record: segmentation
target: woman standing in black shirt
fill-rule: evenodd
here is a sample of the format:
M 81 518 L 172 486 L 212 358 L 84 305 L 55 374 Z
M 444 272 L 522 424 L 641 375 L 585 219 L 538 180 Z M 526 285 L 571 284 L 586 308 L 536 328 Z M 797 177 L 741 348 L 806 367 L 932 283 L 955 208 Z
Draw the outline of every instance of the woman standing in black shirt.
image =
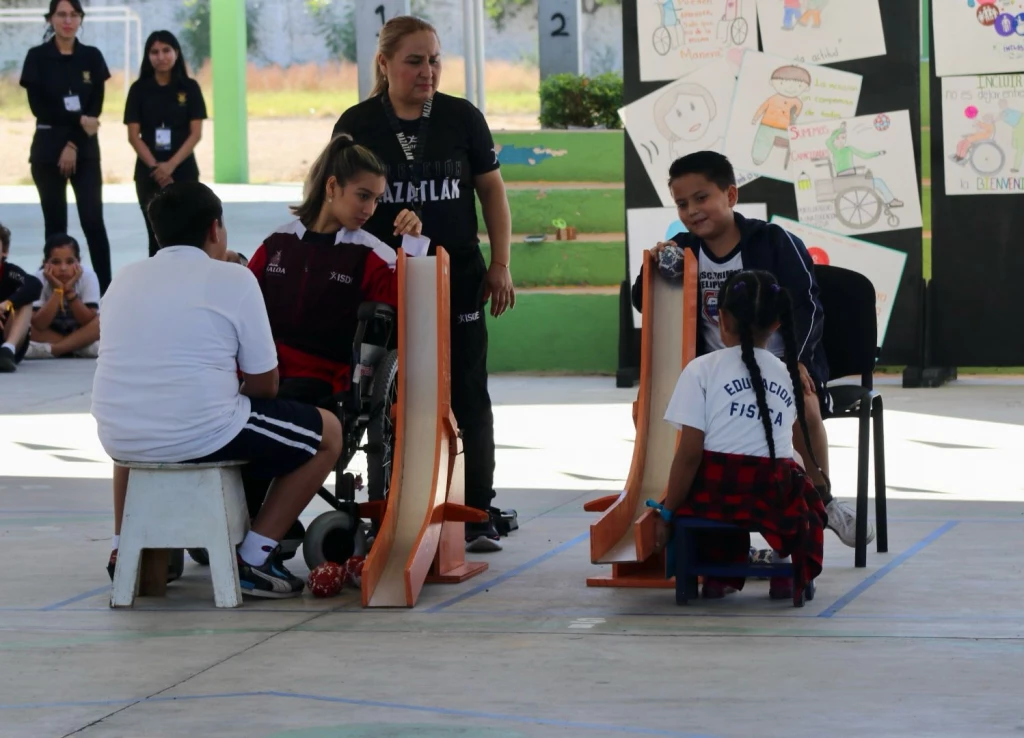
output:
M 50 24 L 43 44 L 29 50 L 24 63 L 20 84 L 27 90 L 30 107 L 37 123 L 30 154 L 31 172 L 38 191 L 44 216 L 46 237 L 67 232 L 67 208 L 66 187 L 69 180 L 74 189 L 80 221 L 88 244 L 91 263 L 104 291 L 111 280 L 110 249 L 102 212 L 102 174 L 97 136 L 103 103 L 105 82 L 110 76 L 105 60 L 97 48 L 82 44 L 75 38 L 85 16 L 80 0 L 51 0 L 45 19 Z
M 188 76 L 179 42 L 170 31 L 154 31 L 148 38 L 138 79 L 130 88 L 125 107 L 124 122 L 127 126 L 129 142 L 138 154 L 134 177 L 139 204 L 143 211 L 149 238 L 149 255 L 154 256 L 158 247 L 146 210 L 150 200 L 160 190 L 173 182 L 199 181 L 199 171 L 193 151 L 201 138 L 203 121 L 207 116 L 205 103 L 199 84 Z
M 466 505 L 491 512 L 491 522 L 466 524 L 468 551 L 500 550 L 497 511 L 492 507 L 495 454 L 492 408 L 487 385 L 487 335 L 484 306 L 490 299 L 492 316 L 498 317 L 515 304 L 515 294 L 509 268 L 511 217 L 492 137 L 483 114 L 468 101 L 437 92 L 441 72 L 440 45 L 436 31 L 429 23 L 409 15 L 390 19 L 379 32 L 375 89 L 369 99 L 348 109 L 335 125 L 334 134 L 347 133 L 382 159 L 388 171 L 388 188 L 374 215 L 363 228 L 395 248 L 401 245 L 392 225 L 403 208 L 413 208 L 421 216 L 423 234 L 432 240 L 431 248 L 443 246 L 451 257 L 450 306 L 451 328 L 451 406 L 464 437 Z M 476 196 L 480 201 L 491 249 L 490 265 L 486 266 L 479 246 Z

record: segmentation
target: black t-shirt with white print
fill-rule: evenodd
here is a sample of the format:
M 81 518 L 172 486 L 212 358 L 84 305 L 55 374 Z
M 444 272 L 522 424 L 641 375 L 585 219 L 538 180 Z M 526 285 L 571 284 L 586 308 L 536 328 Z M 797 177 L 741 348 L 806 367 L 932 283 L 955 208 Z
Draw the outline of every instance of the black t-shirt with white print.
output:
M 422 201 L 423 234 L 431 239 L 431 254 L 436 245 L 443 246 L 456 260 L 476 254 L 479 246 L 475 198 L 474 177 L 496 170 L 499 166 L 491 133 L 482 113 L 468 101 L 437 92 L 433 99 L 422 161 L 415 167 L 422 173 L 417 177 L 388 119 L 380 96 L 375 96 L 348 109 L 335 124 L 334 134 L 347 133 L 359 144 L 368 148 L 383 161 L 387 168 L 388 188 L 374 215 L 363 227 L 373 235 L 397 249 L 402 238 L 393 236 L 393 224 L 400 210 L 414 207 L 416 200 Z M 399 121 L 403 131 L 415 151 L 421 121 Z

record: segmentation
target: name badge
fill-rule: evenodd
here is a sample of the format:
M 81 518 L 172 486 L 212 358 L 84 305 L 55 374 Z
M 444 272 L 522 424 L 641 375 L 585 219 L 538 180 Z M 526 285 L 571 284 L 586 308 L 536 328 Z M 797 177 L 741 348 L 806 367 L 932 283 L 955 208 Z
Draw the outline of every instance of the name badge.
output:
M 157 150 L 165 151 L 170 150 L 172 145 L 171 130 L 165 127 L 161 127 L 156 129 L 155 130 L 155 143 Z
M 64 97 L 64 103 L 66 111 L 71 112 L 80 112 L 82 109 L 80 99 L 78 95 L 69 95 Z

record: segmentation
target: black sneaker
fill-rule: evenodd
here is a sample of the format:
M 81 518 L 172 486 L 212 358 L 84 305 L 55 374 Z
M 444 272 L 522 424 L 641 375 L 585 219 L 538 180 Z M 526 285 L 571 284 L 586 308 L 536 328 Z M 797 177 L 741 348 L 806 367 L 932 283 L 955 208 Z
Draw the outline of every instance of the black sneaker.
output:
M 305 586 L 305 582 L 291 574 L 280 561 L 279 555 L 280 547 L 277 547 L 268 557 L 262 566 L 254 566 L 245 562 L 239 555 L 238 560 L 238 567 L 240 584 L 243 595 L 267 598 L 287 598 L 300 596 Z
M 11 373 L 17 371 L 17 366 L 14 353 L 9 349 L 5 347 L 0 347 L 0 373 Z
M 500 536 L 492 518 L 487 521 L 478 523 L 474 522 L 465 524 L 466 551 L 479 553 L 500 551 L 503 547 L 500 541 Z

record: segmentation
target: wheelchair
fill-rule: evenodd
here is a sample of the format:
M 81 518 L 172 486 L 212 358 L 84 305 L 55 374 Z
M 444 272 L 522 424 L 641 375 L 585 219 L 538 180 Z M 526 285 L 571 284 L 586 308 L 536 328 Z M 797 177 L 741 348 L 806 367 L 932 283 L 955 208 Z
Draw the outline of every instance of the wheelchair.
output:
M 889 227 L 894 228 L 899 225 L 900 219 L 883 199 L 874 186 L 873 172 L 865 167 L 857 167 L 837 175 L 830 157 L 815 160 L 815 165 L 821 167 L 828 166 L 829 178 L 815 181 L 816 198 L 819 203 L 829 203 L 833 205 L 836 217 L 842 224 L 852 229 L 865 229 L 875 224 L 884 212 Z

